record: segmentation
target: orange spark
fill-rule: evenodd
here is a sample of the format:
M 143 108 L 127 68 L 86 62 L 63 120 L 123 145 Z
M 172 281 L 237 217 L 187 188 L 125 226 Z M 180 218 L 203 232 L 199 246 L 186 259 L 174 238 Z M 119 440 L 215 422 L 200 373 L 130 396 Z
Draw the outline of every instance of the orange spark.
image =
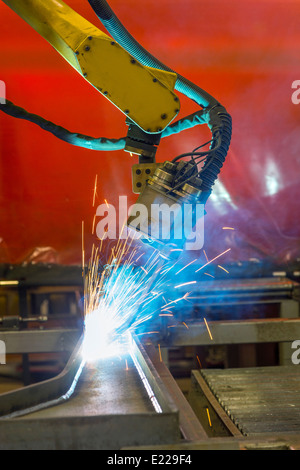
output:
M 169 314 L 173 314 L 172 309 L 171 311 L 172 307 L 171 305 L 171 307 L 161 308 L 161 314 L 165 314 L 163 313 Z
M 184 283 L 176 286 L 173 288 L 177 288 L 187 285 L 194 284 L 197 282 L 195 281 L 191 281 L 186 283 Z
M 225 269 L 225 268 L 220 265 L 218 265 L 218 269 L 219 268 L 223 270 L 227 273 L 229 274 L 229 271 Z
M 214 276 L 210 274 L 205 272 L 204 274 L 213 278 L 216 278 Z
M 198 272 L 199 271 L 209 264 L 231 250 L 231 248 L 230 248 L 226 250 L 220 254 L 216 256 L 216 257 L 209 261 L 197 270 L 194 272 Z
M 158 344 L 159 353 L 160 361 L 161 362 L 162 362 L 162 358 L 160 344 Z
M 192 264 L 196 261 L 198 260 L 196 259 L 195 259 L 189 263 L 182 268 L 177 272 L 175 273 L 176 275 L 180 273 L 182 271 L 187 267 Z
M 192 293 L 190 292 L 186 292 L 183 297 L 184 300 L 188 301 L 188 296 Z
M 84 240 L 84 221 L 82 221 L 82 270 L 84 274 L 85 259 L 85 255 Z
M 171 308 L 173 307 L 170 307 L 171 304 L 176 303 L 182 300 L 184 300 L 188 301 L 187 299 L 191 292 L 188 292 L 184 294 L 183 297 L 176 299 L 165 304 L 161 309 L 161 311 L 164 311 Z M 166 300 L 163 296 L 163 299 L 166 303 Z M 196 283 L 196 281 L 192 281 L 192 283 Z M 180 284 L 179 286 L 176 287 L 180 287 Z M 186 284 L 181 284 L 184 285 Z
M 196 355 L 196 357 L 198 361 L 200 368 L 202 368 L 202 365 L 200 359 L 198 355 Z
M 208 419 L 209 425 L 211 428 L 212 426 L 209 410 L 207 406 L 206 408 L 207 415 Z
M 95 204 L 95 200 L 97 192 L 97 174 L 96 174 L 94 186 L 93 201 L 92 207 L 93 205 L 93 208 Z
M 210 329 L 206 320 L 206 318 L 204 318 L 204 321 L 209 334 L 211 340 L 213 340 L 213 339 Z
M 223 230 L 236 230 L 234 228 L 230 227 L 222 227 Z
M 109 205 L 106 199 L 104 199 L 104 201 L 107 207 L 109 208 Z
M 188 325 L 184 322 L 182 322 L 183 325 L 188 329 L 189 329 Z
M 139 259 L 146 253 L 143 253 L 138 256 L 138 257 L 135 261 L 135 262 L 139 261 Z
M 96 215 L 96 213 L 93 218 L 92 229 L 92 234 L 94 234 L 95 225 Z

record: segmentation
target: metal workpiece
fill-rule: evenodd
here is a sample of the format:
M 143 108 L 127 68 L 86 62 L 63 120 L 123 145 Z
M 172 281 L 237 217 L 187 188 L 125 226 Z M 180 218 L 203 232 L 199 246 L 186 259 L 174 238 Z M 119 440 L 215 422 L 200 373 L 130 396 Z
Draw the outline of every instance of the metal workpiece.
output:
M 121 357 L 102 359 L 93 364 L 85 364 L 81 355 L 81 341 L 76 347 L 65 370 L 55 378 L 14 391 L 0 396 L 0 449 L 119 449 L 125 446 L 155 445 L 163 442 L 167 445 L 178 442 L 181 438 L 179 422 L 179 412 L 166 388 L 156 372 L 152 363 L 143 347 L 133 340 L 128 354 Z
M 39 410 L 45 407 L 51 406 L 60 402 L 68 398 L 73 390 L 83 367 L 83 361 L 81 353 L 82 341 L 83 337 L 81 336 L 74 349 L 63 371 L 59 374 L 56 377 L 15 390 L 0 395 L 0 422 L 24 415 L 35 410 Z
M 167 367 L 158 354 L 152 343 L 151 343 L 146 346 L 146 350 L 156 371 L 160 379 L 179 412 L 179 424 L 182 437 L 182 443 L 195 442 L 200 440 L 207 439 L 207 434 L 204 429 L 193 410 L 191 406 L 178 386 L 174 378 Z

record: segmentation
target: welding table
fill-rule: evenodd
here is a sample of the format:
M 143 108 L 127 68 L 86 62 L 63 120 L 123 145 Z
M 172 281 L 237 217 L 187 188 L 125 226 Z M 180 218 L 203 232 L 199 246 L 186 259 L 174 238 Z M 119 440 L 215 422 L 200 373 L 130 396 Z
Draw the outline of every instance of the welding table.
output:
M 65 370 L 55 379 L 21 389 L 0 397 L 0 448 L 56 448 L 111 448 L 215 449 L 264 448 L 284 448 L 292 446 L 300 449 L 300 434 L 298 424 L 299 406 L 296 398 L 299 376 L 297 366 L 292 366 L 290 371 L 283 366 L 258 370 L 258 368 L 220 371 L 193 371 L 191 391 L 187 402 L 167 368 L 159 359 L 154 347 L 147 344 L 147 351 L 138 347 L 136 351 L 143 372 L 154 390 L 163 411 L 158 414 L 151 406 L 143 388 L 143 381 L 128 357 L 128 371 L 121 362 L 103 363 L 101 368 L 83 370 L 73 395 L 68 402 L 61 402 L 61 398 L 70 388 L 79 366 L 75 345 L 80 332 L 75 329 L 53 329 L 46 330 L 2 331 L 0 337 L 7 344 L 7 353 L 34 352 L 73 351 Z M 212 342 L 203 323 L 194 323 L 188 330 L 183 325 L 168 330 L 168 335 L 160 338 L 162 346 L 165 338 L 167 346 L 196 344 L 223 344 L 276 341 L 283 342 L 300 339 L 300 324 L 298 313 L 297 283 L 287 280 L 272 279 L 264 296 L 266 283 L 262 281 L 253 285 L 253 294 L 249 300 L 249 281 L 236 282 L 233 296 L 232 287 L 222 292 L 222 302 L 232 302 L 233 298 L 240 303 L 255 300 L 280 303 L 283 313 L 286 306 L 290 307 L 288 318 L 235 320 L 210 322 L 213 339 Z M 200 300 L 194 291 L 193 302 L 203 305 L 215 302 L 220 303 L 218 290 L 202 291 Z M 245 397 L 253 412 L 247 421 L 242 409 L 237 406 L 241 403 L 234 391 Z M 263 413 L 268 403 L 267 416 L 274 416 L 274 428 L 258 428 L 269 421 Z M 221 395 L 228 385 L 234 388 L 232 395 Z M 40 408 L 40 403 L 51 401 L 54 406 Z M 283 395 L 293 399 L 280 403 L 279 397 Z M 210 410 L 212 426 L 208 426 L 207 409 Z M 279 385 L 281 392 L 278 396 L 273 390 Z M 21 409 L 25 406 L 27 410 L 23 417 Z M 263 384 L 267 382 L 270 389 L 264 389 Z M 15 411 L 21 415 L 8 416 Z M 266 381 L 259 380 L 265 373 Z
M 243 435 L 252 437 L 261 434 L 277 435 L 281 433 L 289 433 L 300 434 L 300 368 L 296 366 L 277 366 L 273 367 L 261 367 L 238 369 L 216 370 L 204 370 L 194 375 L 195 379 L 194 384 L 201 384 L 197 378 L 201 375 L 217 400 L 233 422 Z
M 127 368 L 124 359 L 106 360 L 97 365 L 83 368 L 72 394 L 67 397 L 82 362 L 76 346 L 64 371 L 55 378 L 1 395 L 0 400 L 0 449 L 157 449 L 178 450 L 264 448 L 300 448 L 300 405 L 298 395 L 300 380 L 300 369 L 296 366 L 283 366 L 260 368 L 192 371 L 192 386 L 187 401 L 151 343 L 144 346 L 136 342 L 135 357 L 161 408 L 162 413 L 155 410 L 143 385 L 143 379 L 132 360 L 133 356 L 127 357 Z M 210 413 L 211 427 L 208 423 L 207 409 Z

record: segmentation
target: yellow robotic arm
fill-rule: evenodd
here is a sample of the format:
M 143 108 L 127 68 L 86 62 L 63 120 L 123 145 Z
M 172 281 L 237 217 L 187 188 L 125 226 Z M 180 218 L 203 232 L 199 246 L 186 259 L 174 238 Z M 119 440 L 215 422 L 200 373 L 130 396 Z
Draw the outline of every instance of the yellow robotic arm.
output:
M 60 0 L 2 0 L 42 36 L 92 85 L 132 121 L 144 131 L 148 133 L 161 133 L 170 123 L 179 112 L 180 108 L 179 100 L 173 90 L 178 76 L 174 73 L 145 66 L 133 57 L 113 39 L 97 28 Z

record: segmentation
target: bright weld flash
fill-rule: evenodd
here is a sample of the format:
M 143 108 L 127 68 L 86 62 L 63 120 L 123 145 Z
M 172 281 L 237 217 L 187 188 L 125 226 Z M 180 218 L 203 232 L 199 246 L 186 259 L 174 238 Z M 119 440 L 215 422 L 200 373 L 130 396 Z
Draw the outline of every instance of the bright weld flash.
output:
M 119 338 L 116 338 L 114 334 L 119 325 L 119 322 L 116 317 L 113 307 L 109 306 L 105 306 L 105 313 L 101 308 L 101 307 L 87 314 L 85 320 L 85 330 L 83 344 L 82 355 L 86 362 L 93 362 L 97 360 L 116 356 L 122 354 L 123 346 Z
M 85 289 L 84 305 L 85 317 L 85 326 L 83 350 L 83 356 L 87 362 L 93 362 L 103 358 L 122 355 L 128 352 L 128 334 L 134 332 L 142 324 L 146 324 L 155 314 L 160 312 L 161 304 L 159 300 L 165 280 L 164 275 L 155 276 L 156 268 L 163 262 L 157 253 L 153 253 L 143 267 L 136 265 L 135 260 L 136 250 L 131 248 L 131 243 L 119 241 L 117 246 L 113 248 L 107 264 L 103 267 L 100 263 L 100 249 L 93 247 L 91 258 L 86 270 L 84 279 Z

